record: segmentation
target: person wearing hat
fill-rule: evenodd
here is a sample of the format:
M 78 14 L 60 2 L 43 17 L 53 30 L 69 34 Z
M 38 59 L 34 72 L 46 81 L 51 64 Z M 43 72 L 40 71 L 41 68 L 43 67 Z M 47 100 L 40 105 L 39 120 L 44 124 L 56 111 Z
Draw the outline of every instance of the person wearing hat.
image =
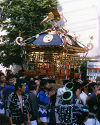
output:
M 25 90 L 26 83 L 25 82 L 23 79 L 17 79 L 16 81 L 15 88 L 15 92 L 11 93 L 8 98 L 6 110 L 6 116 L 9 117 L 10 125 L 25 125 L 26 121 L 27 123 L 27 125 L 30 125 L 29 110 L 29 104 L 27 96 L 24 94 Z

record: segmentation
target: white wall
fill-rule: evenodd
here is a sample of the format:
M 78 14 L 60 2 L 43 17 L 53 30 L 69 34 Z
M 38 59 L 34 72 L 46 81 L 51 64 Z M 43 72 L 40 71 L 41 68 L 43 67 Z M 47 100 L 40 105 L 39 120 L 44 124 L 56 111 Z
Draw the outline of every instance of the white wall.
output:
M 87 62 L 87 77 L 88 75 L 91 80 L 91 77 L 94 82 L 95 82 L 97 77 L 99 76 L 100 78 L 100 62 Z
M 12 71 L 15 75 L 18 71 L 18 68 L 22 68 L 21 67 L 20 65 L 16 65 L 14 64 L 9 66 L 9 68 L 4 67 L 1 63 L 0 66 L 0 71 L 1 69 L 3 73 L 6 74 L 6 69 L 8 69 L 12 70 Z
M 1 69 L 4 74 L 6 70 L 6 67 L 5 67 L 0 64 L 0 71 Z
M 97 3 L 100 3 L 100 0 L 58 0 L 58 9 L 61 15 L 62 13 L 63 15 L 67 20 L 67 24 L 66 22 L 65 27 L 67 30 L 68 28 L 70 32 L 69 33 L 74 35 L 75 33 L 78 37 L 79 41 L 86 45 L 90 42 L 90 40 L 89 36 L 94 36 L 94 40 L 92 40 L 93 46 L 94 44 L 94 48 L 90 51 L 89 52 L 88 56 L 91 56 L 100 55 L 100 52 L 98 52 L 100 46 L 99 39 L 99 30 L 100 32 L 99 25 L 100 27 L 99 23 L 100 23 L 98 19 L 98 15 L 100 15 L 99 12 L 100 14 L 100 8 L 99 10 L 100 4 Z

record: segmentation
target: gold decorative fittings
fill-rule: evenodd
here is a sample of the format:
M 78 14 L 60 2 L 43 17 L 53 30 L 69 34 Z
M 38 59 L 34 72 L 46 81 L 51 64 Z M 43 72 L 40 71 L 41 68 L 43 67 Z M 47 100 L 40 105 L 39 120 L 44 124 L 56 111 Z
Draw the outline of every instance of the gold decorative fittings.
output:
M 21 45 L 25 45 L 25 43 L 23 43 L 23 38 L 21 37 L 17 37 L 15 41 L 16 41 L 17 44 L 21 46 Z
M 53 39 L 53 35 L 49 34 L 47 34 L 43 39 L 44 42 L 47 43 L 51 42 Z

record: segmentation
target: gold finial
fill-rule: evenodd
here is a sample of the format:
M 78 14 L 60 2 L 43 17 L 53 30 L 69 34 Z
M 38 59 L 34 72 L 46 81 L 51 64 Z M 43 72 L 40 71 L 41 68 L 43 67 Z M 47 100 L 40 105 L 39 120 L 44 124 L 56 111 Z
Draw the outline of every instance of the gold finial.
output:
M 93 40 L 95 38 L 92 36 L 90 36 L 90 39 Z
M 61 17 L 57 9 L 55 9 L 49 5 L 49 8 L 51 11 L 48 15 L 41 23 L 41 24 L 49 21 L 53 19 L 56 21 L 54 22 L 57 22 L 61 20 Z
M 52 31 L 48 32 L 48 34 L 56 34 L 56 31 L 50 30 Z
M 65 31 L 66 35 L 69 31 L 68 29 L 66 30 L 67 29 L 61 28 Z
M 50 9 L 54 16 L 54 20 L 57 22 L 62 19 L 61 18 L 61 17 L 57 9 L 55 9 L 49 5 L 49 9 Z

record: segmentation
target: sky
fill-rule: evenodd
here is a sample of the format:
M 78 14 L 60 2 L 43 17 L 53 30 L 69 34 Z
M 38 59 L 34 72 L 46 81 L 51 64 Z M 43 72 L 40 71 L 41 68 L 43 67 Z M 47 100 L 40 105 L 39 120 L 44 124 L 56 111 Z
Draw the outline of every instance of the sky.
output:
M 87 46 L 88 43 L 92 43 L 93 45 L 93 49 L 89 51 L 88 56 L 97 56 L 98 54 L 100 55 L 99 49 L 100 45 L 99 39 L 100 40 L 99 36 L 100 28 L 99 29 L 100 25 L 100 20 L 99 22 L 100 14 L 100 0 L 58 0 L 58 10 L 62 16 L 63 15 L 66 18 L 67 22 L 65 25 L 65 29 L 67 29 L 69 30 L 69 34 L 74 35 L 72 36 L 76 35 L 77 36 L 79 41 L 86 46 Z M 92 40 L 90 40 L 90 36 L 92 36 L 95 38 Z

